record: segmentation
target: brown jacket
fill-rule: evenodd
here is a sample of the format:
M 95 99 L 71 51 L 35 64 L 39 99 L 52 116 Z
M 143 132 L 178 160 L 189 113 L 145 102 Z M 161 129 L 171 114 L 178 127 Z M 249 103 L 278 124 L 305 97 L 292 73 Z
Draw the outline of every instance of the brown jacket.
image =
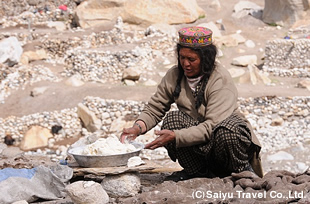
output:
M 179 96 L 176 100 L 173 95 L 173 93 L 177 82 L 177 77 L 179 72 L 178 68 L 175 66 L 168 70 L 168 71 L 158 86 L 155 94 L 151 98 L 140 115 L 137 120 L 141 120 L 145 122 L 147 131 L 151 129 L 158 124 L 169 110 L 172 103 L 176 103 L 179 110 L 183 111 L 189 115 L 194 119 L 201 121 L 200 125 L 174 131 L 176 136 L 176 146 L 179 147 L 190 146 L 208 142 L 210 139 L 213 127 L 228 117 L 234 112 L 238 112 L 248 124 L 248 126 L 251 130 L 252 134 L 252 142 L 260 148 L 261 146 L 257 138 L 254 133 L 250 124 L 238 110 L 238 93 L 235 85 L 229 73 L 225 68 L 218 66 L 211 75 L 207 84 L 204 95 L 204 101 L 198 110 L 195 107 L 195 100 L 187 81 L 186 77 L 183 77 L 181 84 L 181 91 Z M 261 171 L 260 161 L 253 161 L 255 162 L 259 162 L 259 167 Z M 252 167 L 257 173 L 256 167 Z
M 176 137 L 176 143 L 177 147 L 191 146 L 209 141 L 213 127 L 236 111 L 238 112 L 238 106 L 237 102 L 238 98 L 238 93 L 234 83 L 228 71 L 220 66 L 216 68 L 210 77 L 205 90 L 205 98 L 203 103 L 197 111 L 195 107 L 195 100 L 190 88 L 185 77 L 184 76 L 181 82 L 181 92 L 179 97 L 175 100 L 173 94 L 176 84 L 176 80 L 179 71 L 176 66 L 170 69 L 163 78 L 157 89 L 156 93 L 151 98 L 146 106 L 138 118 L 138 120 L 143 120 L 147 127 L 147 131 L 151 129 L 159 123 L 165 115 L 165 114 L 170 108 L 171 104 L 175 102 L 177 105 L 178 109 L 188 114 L 193 118 L 202 122 L 197 126 L 179 130 L 174 130 Z M 253 142 L 259 146 L 261 146 L 255 135 L 253 133 Z

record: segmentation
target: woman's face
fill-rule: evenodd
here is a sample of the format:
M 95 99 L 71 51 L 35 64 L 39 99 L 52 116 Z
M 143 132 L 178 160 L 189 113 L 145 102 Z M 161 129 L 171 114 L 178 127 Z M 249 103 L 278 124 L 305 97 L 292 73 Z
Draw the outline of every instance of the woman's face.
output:
M 201 73 L 201 69 L 200 62 L 201 60 L 197 52 L 194 51 L 188 48 L 181 48 L 179 52 L 179 59 L 185 75 L 190 78 L 198 77 Z

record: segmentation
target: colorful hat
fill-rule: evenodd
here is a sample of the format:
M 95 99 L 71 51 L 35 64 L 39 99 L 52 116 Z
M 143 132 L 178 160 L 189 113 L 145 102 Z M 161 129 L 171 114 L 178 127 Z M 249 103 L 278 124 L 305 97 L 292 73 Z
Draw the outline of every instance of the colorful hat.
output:
M 212 42 L 212 32 L 210 29 L 203 27 L 187 27 L 179 30 L 179 44 L 186 46 L 192 47 L 196 47 L 210 45 Z

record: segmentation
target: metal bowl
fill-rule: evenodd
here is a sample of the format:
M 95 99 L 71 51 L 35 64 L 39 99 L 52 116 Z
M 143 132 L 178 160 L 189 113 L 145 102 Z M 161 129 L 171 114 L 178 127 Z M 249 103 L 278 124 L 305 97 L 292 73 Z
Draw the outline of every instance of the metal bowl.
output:
M 84 167 L 90 167 L 88 168 L 94 167 L 98 167 L 102 168 L 106 167 L 125 166 L 127 165 L 128 159 L 134 156 L 139 156 L 140 152 L 144 147 L 145 146 L 141 143 L 132 143 L 137 149 L 136 151 L 122 154 L 110 155 L 106 156 L 88 155 L 81 155 L 74 153 L 77 152 L 81 152 L 78 150 L 80 150 L 86 146 L 84 146 L 72 148 L 68 150 L 68 154 L 71 154 L 79 165 L 79 166 Z

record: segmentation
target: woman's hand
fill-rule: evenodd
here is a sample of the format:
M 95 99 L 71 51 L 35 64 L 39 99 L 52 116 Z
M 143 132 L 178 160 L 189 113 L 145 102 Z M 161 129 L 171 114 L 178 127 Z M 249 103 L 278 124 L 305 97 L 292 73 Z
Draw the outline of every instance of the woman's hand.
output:
M 125 142 L 125 138 L 126 139 L 130 141 L 130 140 L 134 140 L 141 134 L 145 131 L 146 131 L 146 127 L 143 121 L 138 121 L 134 123 L 134 125 L 130 128 L 124 128 L 122 133 L 120 137 L 120 141 L 123 143 Z
M 129 140 L 135 140 L 138 136 L 140 132 L 139 128 L 137 131 L 137 128 L 134 126 L 130 128 L 124 128 L 122 134 L 121 133 L 120 139 L 121 143 L 124 143 L 126 139 Z
M 153 141 L 145 146 L 145 149 L 151 149 L 151 150 L 155 149 L 159 147 L 161 147 L 175 140 L 175 133 L 171 130 L 163 129 L 165 130 L 155 131 L 156 136 L 157 135 L 159 136 Z

